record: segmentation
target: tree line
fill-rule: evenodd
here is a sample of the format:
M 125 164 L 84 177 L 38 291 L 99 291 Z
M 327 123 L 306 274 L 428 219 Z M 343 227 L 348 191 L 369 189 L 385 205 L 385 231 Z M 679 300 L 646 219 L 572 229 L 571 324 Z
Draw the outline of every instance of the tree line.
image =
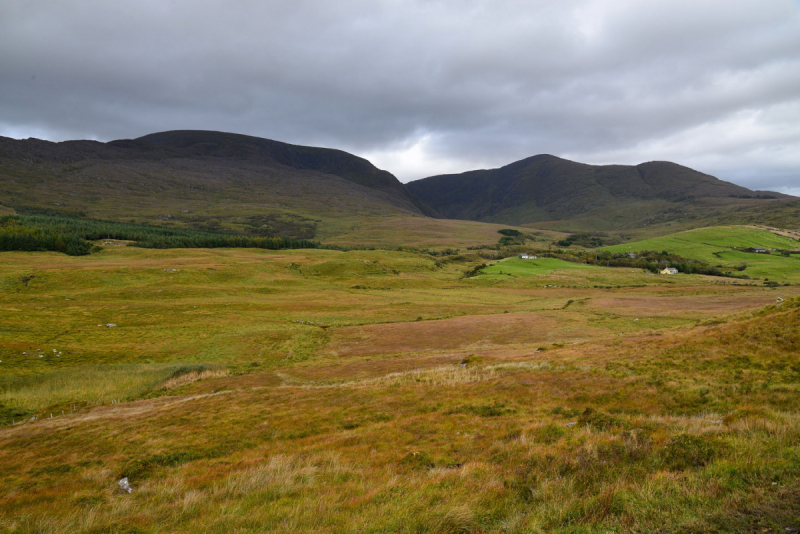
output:
M 257 237 L 220 234 L 199 230 L 168 228 L 139 223 L 116 222 L 53 214 L 35 214 L 31 215 L 8 215 L 0 217 L 0 251 L 54 251 L 76 256 L 90 254 L 95 248 L 93 241 L 107 239 L 132 241 L 133 246 L 162 249 L 173 248 L 259 248 L 275 250 L 284 249 L 319 248 L 319 243 L 309 240 L 278 237 Z

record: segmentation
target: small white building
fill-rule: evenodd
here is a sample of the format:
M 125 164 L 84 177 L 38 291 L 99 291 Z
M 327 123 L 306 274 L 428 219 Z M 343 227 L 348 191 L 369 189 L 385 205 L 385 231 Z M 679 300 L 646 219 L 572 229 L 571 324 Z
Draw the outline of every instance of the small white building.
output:
M 661 271 L 660 270 L 660 274 L 670 275 L 674 275 L 679 273 L 679 272 L 676 268 L 668 267 Z
M 537 256 L 535 255 L 530 255 L 523 253 L 524 254 L 519 254 L 519 258 L 522 259 L 537 259 Z

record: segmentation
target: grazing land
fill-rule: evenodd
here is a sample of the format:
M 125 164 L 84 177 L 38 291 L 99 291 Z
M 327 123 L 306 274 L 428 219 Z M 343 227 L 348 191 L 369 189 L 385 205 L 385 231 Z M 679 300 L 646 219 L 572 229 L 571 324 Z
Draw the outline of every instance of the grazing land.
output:
M 695 259 L 726 269 L 741 269 L 741 273 L 751 277 L 772 280 L 778 282 L 800 282 L 800 242 L 796 239 L 767 230 L 744 226 L 702 228 L 681 232 L 662 237 L 601 248 L 600 250 L 612 252 L 633 252 L 645 250 L 667 251 L 678 255 Z M 766 252 L 758 253 L 747 250 L 758 247 L 764 248 Z
M 48 252 L 0 253 L 0 470 L 0 532 L 170 533 L 177 532 L 780 532 L 800 526 L 800 394 L 800 287 L 696 275 L 662 276 L 631 268 L 593 266 L 551 258 L 488 260 L 476 253 L 431 254 L 393 250 L 142 249 L 113 243 L 85 257 Z M 702 235 L 725 255 L 747 240 Z M 128 477 L 133 493 L 120 491 L 120 478 Z

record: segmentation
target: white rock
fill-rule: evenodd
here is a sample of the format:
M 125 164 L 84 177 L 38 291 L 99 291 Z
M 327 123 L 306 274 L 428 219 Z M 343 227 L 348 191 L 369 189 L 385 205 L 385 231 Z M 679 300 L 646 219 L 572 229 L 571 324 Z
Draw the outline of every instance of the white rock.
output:
M 118 482 L 120 489 L 128 493 L 132 493 L 133 489 L 129 484 L 128 478 L 124 477 Z

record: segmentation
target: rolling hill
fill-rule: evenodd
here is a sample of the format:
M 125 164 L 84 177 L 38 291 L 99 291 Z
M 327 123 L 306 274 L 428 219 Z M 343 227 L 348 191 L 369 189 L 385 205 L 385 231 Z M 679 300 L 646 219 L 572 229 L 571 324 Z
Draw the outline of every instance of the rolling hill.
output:
M 670 162 L 652 162 L 634 166 L 592 166 L 547 155 L 533 156 L 498 169 L 478 170 L 456 175 L 435 176 L 404 185 L 388 172 L 377 168 L 367 160 L 339 150 L 294 145 L 245 135 L 207 131 L 168 131 L 129 140 L 49 142 L 35 139 L 17 140 L 0 137 L 0 214 L 48 210 L 100 219 L 154 223 L 168 227 L 189 228 L 259 236 L 277 236 L 328 241 L 339 244 L 392 245 L 493 242 L 497 227 L 481 228 L 479 223 L 535 226 L 540 229 L 563 231 L 624 231 L 629 236 L 650 237 L 695 227 L 722 224 L 765 224 L 786 228 L 800 228 L 800 199 L 776 193 L 750 190 Z M 458 233 L 458 239 L 441 239 L 442 234 Z
M 739 210 L 765 212 L 773 206 L 783 209 L 785 205 L 800 206 L 794 197 L 772 192 L 753 191 L 677 164 L 668 162 L 651 162 L 633 166 L 616 165 L 596 166 L 579 163 L 548 155 L 537 155 L 497 169 L 471 171 L 461 174 L 433 176 L 407 184 L 408 190 L 443 216 L 448 218 L 516 224 L 545 223 L 553 228 L 574 230 L 635 228 L 705 218 Z
M 606 251 L 614 253 L 634 253 L 646 250 L 664 251 L 684 257 L 702 261 L 726 271 L 737 271 L 752 278 L 764 278 L 781 283 L 788 282 L 796 283 L 800 276 L 800 257 L 796 254 L 781 254 L 781 251 L 794 252 L 800 247 L 800 243 L 795 237 L 777 234 L 768 229 L 742 226 L 717 226 L 690 230 L 656 238 L 599 248 L 598 251 Z M 755 253 L 748 250 L 753 247 L 764 247 L 766 253 Z
M 0 203 L 10 210 L 47 209 L 109 219 L 157 222 L 161 224 L 225 230 L 251 234 L 309 238 L 323 238 L 351 230 L 355 220 L 391 216 L 436 216 L 435 212 L 421 203 L 390 173 L 378 169 L 365 159 L 337 150 L 293 145 L 244 135 L 204 131 L 172 131 L 148 135 L 137 139 L 108 142 L 74 141 L 55 143 L 35 139 L 19 140 L 0 138 Z

